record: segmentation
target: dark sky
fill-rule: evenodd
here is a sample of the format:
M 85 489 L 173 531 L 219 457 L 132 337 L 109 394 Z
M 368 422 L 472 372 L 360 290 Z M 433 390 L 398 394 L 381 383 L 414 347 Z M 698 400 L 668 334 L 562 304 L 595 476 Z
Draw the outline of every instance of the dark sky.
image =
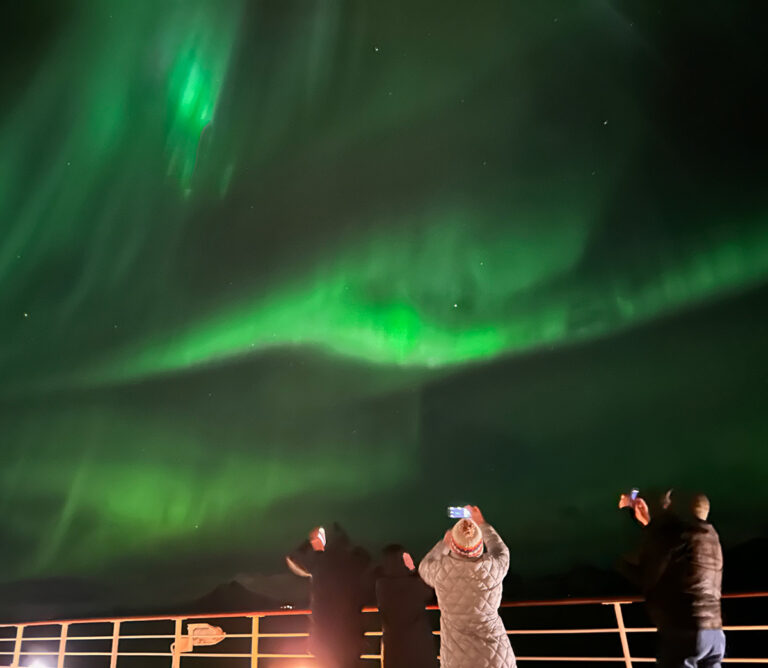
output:
M 119 580 L 138 573 L 187 586 L 244 571 L 281 572 L 281 555 L 315 525 L 337 519 L 370 549 L 398 539 L 420 554 L 444 532 L 446 505 L 478 502 L 512 547 L 512 569 L 524 574 L 553 572 L 581 564 L 609 565 L 615 556 L 617 493 L 631 486 L 690 486 L 710 493 L 715 521 L 728 545 L 765 532 L 768 416 L 768 242 L 765 3 L 614 1 L 483 2 L 28 0 L 2 9 L 0 100 L 0 572 L 3 580 L 74 575 Z

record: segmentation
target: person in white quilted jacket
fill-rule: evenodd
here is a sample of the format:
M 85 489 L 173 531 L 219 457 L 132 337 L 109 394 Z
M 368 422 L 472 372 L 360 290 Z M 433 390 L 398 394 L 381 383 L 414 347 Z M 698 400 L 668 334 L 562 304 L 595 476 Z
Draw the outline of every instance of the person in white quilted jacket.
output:
M 419 574 L 425 582 L 436 590 L 441 616 L 441 640 L 440 655 L 442 668 L 516 668 L 516 660 L 507 634 L 498 612 L 502 594 L 502 582 L 509 568 L 509 550 L 493 527 L 486 523 L 480 510 L 475 506 L 466 506 L 472 519 L 461 519 L 432 549 L 419 564 Z

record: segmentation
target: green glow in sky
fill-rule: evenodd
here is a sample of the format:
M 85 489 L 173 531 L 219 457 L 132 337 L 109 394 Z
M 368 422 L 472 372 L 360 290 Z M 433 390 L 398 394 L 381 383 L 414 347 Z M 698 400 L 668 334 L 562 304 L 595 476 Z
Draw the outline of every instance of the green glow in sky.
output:
M 518 544 L 518 570 L 607 560 L 612 520 L 599 509 L 615 487 L 689 477 L 693 452 L 702 488 L 711 485 L 733 539 L 755 534 L 754 522 L 740 511 L 729 477 L 757 478 L 767 471 L 755 444 L 768 430 L 764 384 L 766 309 L 754 308 L 768 281 L 768 208 L 758 81 L 766 45 L 748 31 L 759 22 L 736 3 L 717 3 L 695 12 L 614 2 L 421 2 L 72 0 L 9 9 L 0 97 L 0 510 L 9 521 L 1 531 L 3 578 L 98 572 L 210 559 L 210 572 L 225 577 L 235 567 L 272 568 L 308 525 L 337 518 L 370 544 L 404 539 L 426 548 L 447 503 L 478 500 Z M 251 529 L 262 521 L 275 527 L 275 540 L 266 548 Z M 541 477 L 571 492 L 573 499 L 552 498 Z M 614 443 L 652 452 L 640 465 Z M 588 533 L 575 531 L 574 513 L 595 518 Z M 708 47 L 729 39 L 727 60 Z M 543 509 L 524 516 L 509 510 L 516 504 Z M 574 547 L 567 555 L 553 543 L 556 536 Z
M 299 286 L 231 306 L 195 324 L 146 345 L 135 356 L 118 357 L 112 368 L 95 381 L 112 381 L 176 370 L 287 345 L 316 346 L 331 353 L 381 364 L 434 367 L 464 364 L 551 345 L 587 340 L 761 281 L 768 275 L 768 227 L 763 220 L 696 241 L 672 259 L 660 253 L 643 257 L 635 275 L 622 266 L 574 285 L 561 280 L 580 259 L 587 227 L 574 220 L 551 226 L 549 234 L 532 240 L 513 233 L 531 224 L 530 218 L 517 229 L 510 223 L 494 242 L 467 238 L 460 225 L 434 224 L 417 237 L 373 241 L 368 247 L 356 248 L 305 278 Z

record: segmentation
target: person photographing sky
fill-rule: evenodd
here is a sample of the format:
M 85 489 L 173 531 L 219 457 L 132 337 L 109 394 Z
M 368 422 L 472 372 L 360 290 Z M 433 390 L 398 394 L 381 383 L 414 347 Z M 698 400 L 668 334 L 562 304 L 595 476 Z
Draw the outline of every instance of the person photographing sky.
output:
M 626 565 L 627 575 L 640 585 L 645 596 L 648 612 L 658 629 L 658 665 L 664 668 L 720 668 L 725 652 L 725 636 L 722 629 L 721 596 L 723 557 L 718 534 L 708 521 L 710 502 L 704 494 L 695 494 L 688 497 L 669 491 L 661 500 L 657 508 L 651 508 L 642 497 L 633 498 L 625 494 L 620 497 L 619 508 L 632 508 L 636 519 L 644 528 L 643 542 L 637 560 Z
M 367 555 L 358 548 L 353 547 L 346 533 L 335 523 L 328 533 L 321 527 L 313 528 L 307 540 L 286 557 L 286 562 L 291 571 L 298 575 L 311 578 L 311 606 L 309 648 L 321 668 L 352 668 L 361 666 L 360 656 L 364 649 L 362 608 L 365 594 L 368 566 Z
M 501 602 L 503 580 L 509 568 L 509 550 L 493 527 L 487 523 L 478 506 L 464 506 L 470 516 L 459 520 L 432 549 L 419 564 L 419 573 L 424 581 L 435 589 L 441 614 L 441 664 L 443 668 L 514 668 L 517 662 L 498 610 Z

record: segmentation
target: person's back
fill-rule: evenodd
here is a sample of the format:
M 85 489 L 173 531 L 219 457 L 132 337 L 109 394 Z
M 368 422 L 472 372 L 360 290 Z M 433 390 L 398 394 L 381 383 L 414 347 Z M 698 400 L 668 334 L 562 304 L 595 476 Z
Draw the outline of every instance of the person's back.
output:
M 648 594 L 655 607 L 659 626 L 666 629 L 694 630 L 722 628 L 721 605 L 721 592 L 723 561 L 719 538 L 713 526 L 705 521 L 696 520 L 679 524 L 677 539 L 671 549 L 665 572 Z
M 498 612 L 502 595 L 502 584 L 509 566 L 509 551 L 495 530 L 482 519 L 482 515 L 475 509 L 480 521 L 475 525 L 479 530 L 471 541 L 480 540 L 472 545 L 462 541 L 462 533 L 469 533 L 468 525 L 461 525 L 468 520 L 461 520 L 446 537 L 446 546 L 439 542 L 420 564 L 419 572 L 426 583 L 435 588 L 441 615 L 441 665 L 445 668 L 514 668 L 516 662 L 508 636 Z M 483 541 L 488 551 L 482 555 Z
M 722 630 L 721 593 L 723 558 L 719 537 L 713 526 L 706 521 L 710 504 L 704 495 L 695 495 L 691 503 L 691 513 L 678 509 L 682 517 L 671 514 L 649 524 L 647 538 L 641 561 L 643 588 L 650 614 L 659 631 L 659 665 L 671 668 L 695 666 L 714 668 L 720 666 L 725 651 L 725 637 Z
M 684 591 L 692 598 L 692 615 L 697 621 L 697 629 L 722 629 L 721 599 L 722 593 L 723 557 L 719 536 L 713 526 L 706 521 L 696 520 L 689 529 L 687 541 L 690 546 L 691 554 L 684 580 Z
M 310 630 L 309 649 L 323 668 L 352 668 L 360 665 L 360 655 L 364 648 L 361 594 L 361 578 L 364 567 L 359 556 L 351 551 L 347 536 L 337 527 L 334 533 L 329 539 L 327 547 L 321 550 L 313 549 L 310 539 L 289 556 L 290 561 L 304 570 L 312 577 Z
M 384 550 L 384 560 L 376 581 L 377 602 L 382 622 L 383 640 L 384 668 L 438 668 L 437 653 L 428 616 L 425 607 L 433 595 L 433 591 L 413 569 L 413 562 L 400 546 L 390 546 Z

